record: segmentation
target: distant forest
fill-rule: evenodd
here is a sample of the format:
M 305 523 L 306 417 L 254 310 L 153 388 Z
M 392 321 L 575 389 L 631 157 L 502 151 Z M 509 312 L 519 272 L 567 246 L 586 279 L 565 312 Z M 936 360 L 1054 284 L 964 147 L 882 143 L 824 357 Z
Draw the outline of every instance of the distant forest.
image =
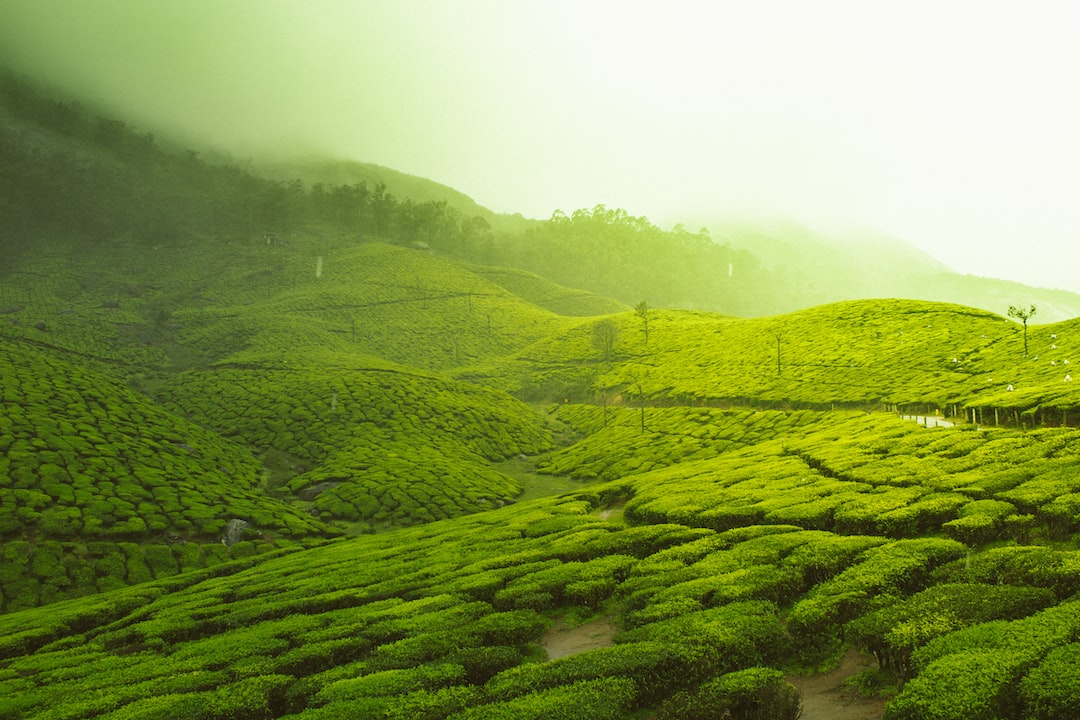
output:
M 569 286 L 586 288 L 631 304 L 644 300 L 659 306 L 706 307 L 736 314 L 751 314 L 757 309 L 749 299 L 766 274 L 752 254 L 713 242 L 706 231 L 690 232 L 680 226 L 665 232 L 646 219 L 600 205 L 566 214 L 557 210 L 549 220 L 531 222 L 523 233 L 496 234 L 485 216 L 466 215 L 445 201 L 416 201 L 391 194 L 382 183 L 329 184 L 271 180 L 247 171 L 238 163 L 207 161 L 196 151 L 162 141 L 115 119 L 102 116 L 77 103 L 54 100 L 11 73 L 0 78 L 0 247 L 14 253 L 34 237 L 51 236 L 90 242 L 117 240 L 155 245 L 173 243 L 194 235 L 232 241 L 287 237 L 291 232 L 353 234 L 359 239 L 378 239 L 441 252 L 476 263 L 521 267 Z

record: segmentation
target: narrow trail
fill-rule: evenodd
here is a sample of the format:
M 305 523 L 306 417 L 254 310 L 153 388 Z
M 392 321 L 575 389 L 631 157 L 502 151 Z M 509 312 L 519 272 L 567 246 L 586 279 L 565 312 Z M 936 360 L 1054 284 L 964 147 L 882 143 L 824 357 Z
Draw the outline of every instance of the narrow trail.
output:
M 873 658 L 850 648 L 836 668 L 828 672 L 811 675 L 788 676 L 787 680 L 801 692 L 803 712 L 800 720 L 882 720 L 886 700 L 879 698 L 867 698 L 851 694 L 843 685 L 844 681 L 862 671 L 877 666 Z

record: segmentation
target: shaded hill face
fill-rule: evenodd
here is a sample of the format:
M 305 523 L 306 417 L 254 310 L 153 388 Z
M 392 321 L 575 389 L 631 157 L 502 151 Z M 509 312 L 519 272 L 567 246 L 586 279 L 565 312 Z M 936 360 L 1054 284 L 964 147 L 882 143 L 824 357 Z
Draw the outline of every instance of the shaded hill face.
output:
M 469 358 L 494 356 L 526 346 L 567 321 L 519 300 L 498 286 L 430 255 L 381 244 L 336 247 L 323 241 L 318 257 L 305 244 L 187 245 L 156 249 L 127 244 L 89 248 L 66 243 L 40 244 L 24 256 L 3 287 L 6 299 L 12 301 L 3 330 L 9 337 L 91 365 L 135 387 L 154 392 L 165 406 L 256 450 L 270 466 L 276 484 L 315 499 L 313 511 L 338 520 L 405 524 L 472 511 L 511 501 L 521 486 L 489 467 L 492 461 L 547 447 L 551 435 L 541 420 L 504 394 L 427 375 L 414 366 L 444 367 Z M 30 414 L 20 436 L 55 434 L 40 423 L 51 414 L 48 408 L 20 407 L 18 394 L 8 404 Z M 216 508 L 207 535 L 212 538 L 231 515 L 226 508 Z M 132 520 L 146 532 L 175 531 L 137 514 Z M 36 463 L 20 462 L 18 477 L 37 478 Z M 361 354 L 366 351 L 412 363 L 413 369 Z M 27 355 L 6 357 L 10 367 L 33 365 Z M 36 532 L 32 526 L 10 520 L 7 532 Z M 140 466 L 128 464 L 109 472 L 142 474 Z M 81 537 L 81 527 L 70 523 L 67 538 Z M 113 400 L 104 406 L 117 409 L 131 404 Z M 81 427 L 82 418 L 72 417 L 66 428 Z M 15 458 L 26 458 L 19 443 Z
M 169 414 L 154 402 L 111 378 L 58 357 L 53 350 L 8 338 L 0 347 L 0 537 L 3 543 L 1 609 L 10 611 L 168 576 L 335 535 L 339 532 L 289 502 L 265 494 L 260 465 L 248 450 L 202 427 Z
M 248 452 L 199 426 L 166 414 L 157 404 L 104 376 L 84 370 L 40 350 L 9 342 L 2 348 L 4 368 L 0 441 L 3 445 L 2 471 L 11 484 L 0 525 L 3 535 L 24 532 L 53 539 L 141 538 L 150 533 L 218 540 L 229 517 L 257 515 L 260 526 L 300 537 L 326 529 L 283 504 L 266 503 L 267 515 L 258 509 L 259 467 Z M 207 514 L 186 512 L 200 507 Z
M 467 216 L 481 218 L 499 232 L 520 232 L 531 223 L 520 215 L 497 214 L 480 205 L 467 195 L 457 190 L 430 180 L 369 163 L 331 159 L 318 160 L 299 160 L 288 162 L 267 162 L 258 164 L 260 173 L 282 181 L 300 180 L 309 185 L 352 186 L 362 183 L 369 187 L 384 185 L 388 192 L 398 197 L 406 197 L 418 202 L 444 203 Z
M 362 530 L 427 522 L 509 504 L 522 490 L 519 484 L 493 468 L 492 463 L 525 453 L 534 454 L 551 447 L 551 433 L 541 417 L 503 394 L 483 388 L 402 370 L 353 366 L 347 370 L 228 368 L 180 374 L 163 386 L 158 395 L 164 406 L 224 435 L 257 449 L 272 463 L 291 494 L 313 501 L 310 512 L 324 518 L 359 522 Z

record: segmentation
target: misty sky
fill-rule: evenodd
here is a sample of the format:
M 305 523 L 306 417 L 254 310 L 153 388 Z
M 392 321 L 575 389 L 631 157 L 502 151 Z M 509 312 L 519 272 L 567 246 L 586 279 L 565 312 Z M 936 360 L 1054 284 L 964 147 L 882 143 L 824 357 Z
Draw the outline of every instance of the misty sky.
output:
M 775 212 L 802 222 L 863 224 L 907 239 L 958 271 L 1080 291 L 1080 95 L 1075 82 L 1080 63 L 1080 10 L 1064 0 L 1037 2 L 877 2 L 866 0 L 663 2 L 563 0 L 0 0 L 0 59 L 19 70 L 109 101 L 137 123 L 208 140 L 241 156 L 316 152 L 376 163 L 451 185 L 496 211 L 539 217 L 602 203 L 648 217 L 666 228 L 682 220 L 693 229 L 732 214 Z

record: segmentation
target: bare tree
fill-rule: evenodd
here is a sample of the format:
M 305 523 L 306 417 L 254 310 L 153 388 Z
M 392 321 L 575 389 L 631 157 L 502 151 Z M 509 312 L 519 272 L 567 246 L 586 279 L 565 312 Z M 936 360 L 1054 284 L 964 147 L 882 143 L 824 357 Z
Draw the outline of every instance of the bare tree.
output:
M 1015 306 L 1009 306 L 1007 313 L 1009 317 L 1021 320 L 1023 325 L 1024 355 L 1026 358 L 1028 354 L 1027 325 L 1028 319 L 1035 315 L 1037 311 L 1037 307 L 1033 304 L 1026 308 Z
M 644 300 L 635 306 L 634 311 L 642 320 L 645 339 L 645 344 L 648 345 L 649 333 L 649 329 L 650 313 L 651 309 Z
M 615 321 L 611 319 L 602 319 L 593 326 L 593 344 L 598 350 L 602 352 L 607 362 L 611 361 L 612 355 L 618 343 L 620 333 L 619 328 Z

